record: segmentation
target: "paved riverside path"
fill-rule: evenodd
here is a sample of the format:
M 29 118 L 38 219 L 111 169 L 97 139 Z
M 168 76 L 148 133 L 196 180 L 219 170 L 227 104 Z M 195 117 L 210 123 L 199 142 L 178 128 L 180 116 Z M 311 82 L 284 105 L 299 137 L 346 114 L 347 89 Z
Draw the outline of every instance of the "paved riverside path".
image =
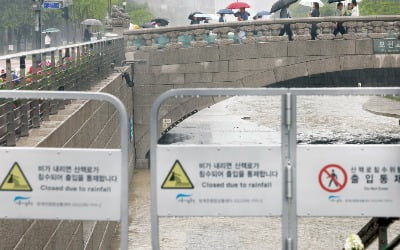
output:
M 398 100 L 394 100 L 390 98 L 380 97 L 371 97 L 363 106 L 364 109 L 372 113 L 379 115 L 387 116 L 391 117 L 400 118 L 400 97 L 398 97 L 399 99 Z
M 181 250 L 186 249 L 213 249 L 274 250 L 281 249 L 281 222 L 279 218 L 273 217 L 171 217 L 167 218 L 160 218 L 160 241 L 161 249 Z M 280 142 L 280 136 L 274 137 L 274 126 L 270 128 L 259 126 L 254 122 L 255 118 L 269 121 L 276 112 L 257 117 L 252 112 L 256 109 L 264 110 L 266 106 L 270 109 L 275 105 L 279 105 L 279 100 L 265 105 L 260 101 L 249 102 L 249 99 L 243 99 L 240 105 L 231 98 L 202 111 L 184 121 L 176 128 L 170 131 L 171 134 L 188 134 L 190 141 L 201 141 L 212 144 L 216 138 L 220 141 L 226 142 L 230 139 L 236 140 L 242 139 L 244 144 L 251 143 L 260 143 L 268 137 L 275 143 Z M 370 219 L 365 217 L 316 217 L 308 218 L 300 217 L 299 222 L 298 235 L 299 245 L 298 249 L 303 250 L 326 249 L 342 249 L 345 239 L 350 233 L 359 231 Z M 151 248 L 150 211 L 150 169 L 136 169 L 130 189 L 130 203 L 129 249 L 146 250 Z M 350 107 L 356 106 L 360 98 L 344 97 L 337 102 L 335 98 L 330 103 L 344 103 Z M 389 239 L 393 239 L 400 231 L 400 222 L 396 222 L 389 229 Z M 194 127 L 202 127 L 202 133 L 208 133 L 212 130 L 212 136 L 205 134 L 205 136 L 190 134 Z M 118 249 L 118 239 L 114 239 L 114 249 Z M 370 249 L 377 249 L 377 242 L 375 241 Z M 249 108 L 243 108 L 243 103 L 247 103 Z M 357 107 L 356 112 L 362 112 L 361 107 Z M 366 116 L 370 117 L 375 115 L 365 112 Z M 311 106 L 310 102 L 304 103 Z M 207 128 L 205 123 L 209 123 Z

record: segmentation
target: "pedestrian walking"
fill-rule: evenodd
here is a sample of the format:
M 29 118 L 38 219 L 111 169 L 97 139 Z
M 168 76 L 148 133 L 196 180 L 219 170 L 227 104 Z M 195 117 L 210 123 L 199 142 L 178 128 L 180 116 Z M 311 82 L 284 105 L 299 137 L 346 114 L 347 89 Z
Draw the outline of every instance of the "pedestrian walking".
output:
M 84 33 L 84 42 L 92 41 L 91 40 L 91 34 L 89 30 L 90 26 L 88 24 L 85 28 Z
M 356 17 L 360 16 L 359 11 L 358 4 L 356 0 L 352 0 L 352 4 L 353 8 L 352 7 L 352 12 L 351 16 L 355 16 Z
M 336 22 L 335 24 L 335 28 L 333 34 L 336 36 L 339 32 L 343 35 L 345 32 L 345 28 L 343 26 L 343 22 Z M 344 3 L 340 2 L 337 4 L 337 8 L 335 12 L 335 16 L 343 16 L 343 4 Z
M 347 5 L 347 8 L 344 14 L 346 16 L 351 16 L 352 15 L 352 11 L 353 7 L 351 2 L 350 1 Z
M 319 3 L 318 2 L 314 2 L 313 5 L 313 9 L 311 13 L 310 14 L 311 17 L 319 17 L 320 15 L 319 7 Z M 311 32 L 311 39 L 314 41 L 317 36 L 317 25 L 316 23 L 312 23 Z
M 219 21 L 220 22 L 225 22 L 224 15 L 225 14 L 220 14 Z
M 292 41 L 293 39 L 293 33 L 290 27 L 290 24 L 284 24 L 284 26 L 281 30 L 279 36 L 282 36 L 286 33 L 288 36 L 289 41 Z M 285 7 L 281 9 L 280 16 L 280 18 L 291 18 L 288 9 L 289 5 L 286 5 Z
M 49 33 L 46 33 L 45 37 L 44 41 L 45 39 L 45 48 L 50 48 L 51 46 L 51 38 Z

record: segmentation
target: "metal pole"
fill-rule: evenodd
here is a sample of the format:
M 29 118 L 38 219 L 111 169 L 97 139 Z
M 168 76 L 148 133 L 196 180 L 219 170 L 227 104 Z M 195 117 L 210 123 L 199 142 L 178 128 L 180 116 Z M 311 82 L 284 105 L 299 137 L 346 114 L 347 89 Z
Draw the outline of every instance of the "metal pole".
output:
M 41 5 L 43 1 L 44 0 L 39 0 L 35 1 L 34 9 L 35 13 L 35 49 L 41 49 L 42 47 L 42 42 L 41 35 L 42 29 L 41 10 Z M 37 56 L 37 61 L 32 63 L 39 63 L 41 59 L 39 54 L 38 58 Z
M 110 20 L 111 18 L 111 0 L 108 0 L 108 16 Z

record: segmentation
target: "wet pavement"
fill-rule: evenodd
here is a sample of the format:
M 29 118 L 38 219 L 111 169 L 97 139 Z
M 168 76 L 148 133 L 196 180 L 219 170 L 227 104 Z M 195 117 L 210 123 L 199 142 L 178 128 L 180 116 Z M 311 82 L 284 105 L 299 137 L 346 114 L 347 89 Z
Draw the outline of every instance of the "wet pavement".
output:
M 280 144 L 280 98 L 244 97 L 234 97 L 203 110 L 186 120 L 170 131 L 168 136 L 164 138 L 164 143 L 185 144 Z M 398 144 L 400 140 L 400 128 L 398 118 L 380 116 L 365 110 L 365 103 L 369 103 L 370 97 L 298 97 L 298 143 L 314 144 L 393 143 Z M 168 217 L 160 219 L 160 249 L 281 249 L 281 231 L 280 218 L 272 217 Z M 346 237 L 353 232 L 357 233 L 370 218 L 360 217 L 298 217 L 298 249 L 342 249 Z M 150 212 L 150 182 L 148 169 L 135 170 L 130 195 L 130 208 L 129 249 L 151 249 Z M 393 239 L 400 231 L 400 222 L 396 222 L 389 229 L 388 239 Z M 376 240 L 374 244 L 370 249 L 378 249 Z M 118 241 L 114 241 L 114 249 L 118 248 Z

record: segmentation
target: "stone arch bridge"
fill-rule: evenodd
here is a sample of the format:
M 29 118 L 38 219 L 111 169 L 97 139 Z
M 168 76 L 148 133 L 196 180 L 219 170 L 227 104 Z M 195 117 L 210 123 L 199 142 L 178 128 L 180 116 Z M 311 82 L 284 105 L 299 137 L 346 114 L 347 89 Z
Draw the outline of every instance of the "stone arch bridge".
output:
M 400 68 L 400 42 L 398 38 L 400 27 L 400 16 L 372 16 L 368 17 L 332 17 L 289 19 L 276 19 L 255 21 L 197 25 L 136 30 L 124 32 L 128 59 L 134 63 L 133 71 L 135 84 L 134 91 L 134 124 L 137 164 L 141 166 L 147 166 L 146 155 L 149 149 L 149 121 L 151 105 L 159 94 L 173 88 L 266 87 L 354 87 L 359 85 L 366 86 L 399 86 Z M 161 108 L 161 119 L 166 119 L 172 123 L 183 119 L 194 110 L 216 103 L 216 98 L 172 100 Z M 294 41 L 288 41 L 287 36 L 279 36 L 279 32 L 285 23 L 289 23 L 294 34 Z M 332 35 L 337 21 L 342 22 L 347 31 L 345 34 Z M 318 36 L 316 40 L 311 40 L 310 31 L 313 22 L 318 26 Z M 160 128 L 160 135 L 165 128 Z

